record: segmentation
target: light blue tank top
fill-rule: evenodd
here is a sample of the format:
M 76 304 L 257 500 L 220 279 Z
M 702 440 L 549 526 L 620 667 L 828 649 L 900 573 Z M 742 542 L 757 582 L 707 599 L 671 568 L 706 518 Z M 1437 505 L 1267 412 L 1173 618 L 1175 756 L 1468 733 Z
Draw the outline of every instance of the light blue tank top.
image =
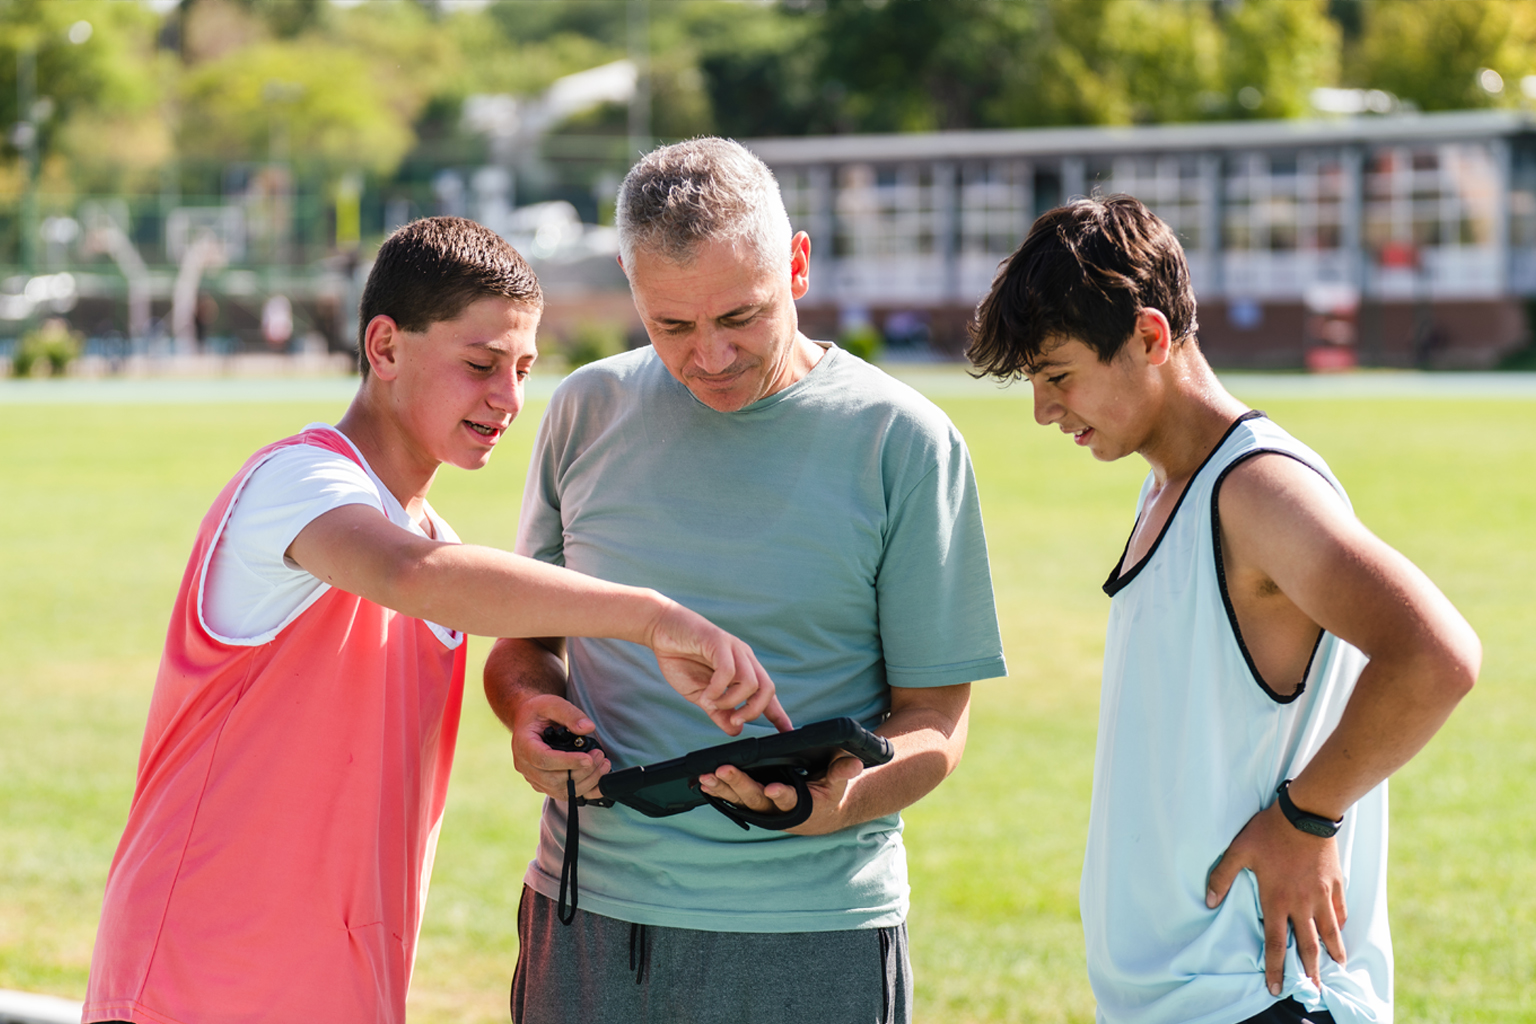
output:
M 1119 565 L 1104 588 L 1111 596 L 1089 832 L 1080 895 L 1089 970 L 1101 1020 L 1113 1024 L 1236 1024 L 1276 1002 L 1264 985 L 1263 928 L 1254 876 L 1244 870 L 1218 910 L 1207 910 L 1204 899 L 1209 872 L 1248 819 L 1274 801 L 1277 784 L 1298 774 L 1333 730 L 1366 659 L 1357 649 L 1326 632 L 1321 635 L 1300 692 L 1282 697 L 1261 680 L 1243 644 L 1222 580 L 1216 498 L 1225 473 L 1255 453 L 1276 452 L 1295 458 L 1324 476 L 1346 502 L 1343 489 L 1320 458 L 1258 412 L 1236 422 L 1193 478 L 1147 557 L 1122 575 Z M 1322 956 L 1321 991 L 1304 975 L 1292 936 L 1281 998 L 1294 997 L 1309 1009 L 1328 1009 L 1341 1024 L 1391 1022 L 1392 960 L 1386 910 L 1387 793 L 1385 781 L 1350 809 L 1336 838 L 1347 883 L 1346 967 Z M 1149 476 L 1137 508 L 1144 510 L 1152 482 Z

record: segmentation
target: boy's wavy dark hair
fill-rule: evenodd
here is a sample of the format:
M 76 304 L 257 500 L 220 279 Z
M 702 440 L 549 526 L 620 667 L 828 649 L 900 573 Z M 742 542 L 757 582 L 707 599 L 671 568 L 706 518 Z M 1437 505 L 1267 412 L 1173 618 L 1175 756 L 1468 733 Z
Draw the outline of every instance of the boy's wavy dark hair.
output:
M 1127 195 L 1079 199 L 1045 213 L 1036 220 L 1020 247 L 1003 263 L 971 322 L 967 353 L 978 375 L 1008 380 L 1028 375 L 1048 343 L 1073 338 L 1092 348 L 1102 363 L 1110 363 L 1132 334 L 1140 309 L 1155 308 L 1167 317 L 1175 343 L 1184 343 L 1197 332 L 1196 306 L 1184 251 L 1172 231 L 1141 202 Z
M 358 341 L 360 370 L 365 378 L 370 371 L 364 345 L 368 323 L 378 315 L 390 316 L 403 331 L 423 332 L 433 323 L 458 318 L 470 304 L 487 296 L 501 296 L 540 310 L 544 302 L 539 281 L 525 259 L 503 238 L 485 226 L 465 218 L 444 216 L 419 219 L 393 232 L 381 246 L 364 288 L 359 309 Z

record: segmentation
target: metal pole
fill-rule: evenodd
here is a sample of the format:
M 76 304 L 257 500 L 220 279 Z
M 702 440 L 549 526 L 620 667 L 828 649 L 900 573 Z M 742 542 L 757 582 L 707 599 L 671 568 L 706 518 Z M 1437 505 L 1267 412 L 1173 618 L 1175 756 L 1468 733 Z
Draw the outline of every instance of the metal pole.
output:
M 629 58 L 636 68 L 636 87 L 628 110 L 628 157 L 632 162 L 652 147 L 651 118 L 649 0 L 627 0 L 627 39 Z
M 17 91 L 19 116 L 17 130 L 24 163 L 25 183 L 21 211 L 20 261 L 25 272 L 30 275 L 36 270 L 36 245 L 38 234 L 37 197 L 38 131 L 32 115 L 36 97 L 36 58 L 35 45 L 27 41 L 18 50 Z

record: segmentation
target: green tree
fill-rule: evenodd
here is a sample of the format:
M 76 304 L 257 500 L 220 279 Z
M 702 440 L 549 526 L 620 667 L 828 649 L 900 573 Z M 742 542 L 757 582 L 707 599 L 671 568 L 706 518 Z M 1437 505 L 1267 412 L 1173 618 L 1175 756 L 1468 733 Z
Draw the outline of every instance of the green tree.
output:
M 1306 113 L 1309 90 L 1336 80 L 1340 34 L 1324 0 L 1040 0 L 1024 4 L 988 0 L 884 0 L 828 0 L 823 7 L 762 8 L 729 37 L 729 45 L 702 42 L 700 63 L 720 129 L 739 134 L 801 134 L 834 131 L 890 131 L 1167 122 L 1240 117 L 1293 117 Z
M 1519 78 L 1536 70 L 1536 4 L 1511 0 L 1356 0 L 1361 3 L 1362 32 L 1357 46 L 1352 47 L 1345 66 L 1345 77 L 1352 85 L 1389 91 L 1427 111 L 1514 105 L 1519 102 Z M 1486 67 L 1500 73 L 1505 84 L 1502 93 L 1490 93 L 1478 83 L 1479 72 Z
M 82 0 L 9 0 L 0 7 L 0 126 L 8 132 L 16 122 L 30 120 L 36 126 L 38 155 L 46 166 L 60 159 L 83 164 L 102 172 L 101 186 L 115 185 L 170 156 L 170 140 L 159 105 L 163 96 L 163 69 L 153 46 L 157 18 L 140 4 L 89 2 Z M 18 109 L 19 80 L 30 53 L 36 89 L 31 112 Z M 13 162 L 21 155 L 14 138 L 7 138 L 6 155 Z M 21 180 L 19 173 L 11 174 L 12 183 Z

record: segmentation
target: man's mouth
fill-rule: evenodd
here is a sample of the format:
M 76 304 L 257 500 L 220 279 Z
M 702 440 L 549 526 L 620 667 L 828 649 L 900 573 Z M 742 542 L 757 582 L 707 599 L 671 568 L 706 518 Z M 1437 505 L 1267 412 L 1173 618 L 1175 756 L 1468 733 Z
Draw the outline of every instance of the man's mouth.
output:
M 1093 432 L 1093 428 L 1089 427 L 1084 427 L 1071 432 L 1076 444 L 1081 445 L 1086 444 Z

